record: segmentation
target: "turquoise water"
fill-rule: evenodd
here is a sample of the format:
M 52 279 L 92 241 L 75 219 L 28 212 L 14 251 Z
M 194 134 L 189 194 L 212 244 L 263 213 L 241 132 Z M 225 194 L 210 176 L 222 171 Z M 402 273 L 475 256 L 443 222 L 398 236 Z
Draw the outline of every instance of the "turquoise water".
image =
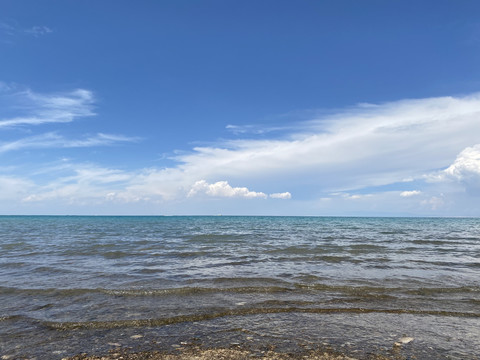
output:
M 0 223 L 0 354 L 20 358 L 56 359 L 82 352 L 105 352 L 119 344 L 140 350 L 173 348 L 180 343 L 195 341 L 208 346 L 228 346 L 235 344 L 260 348 L 269 344 L 287 350 L 324 345 L 363 358 L 373 351 L 390 355 L 394 352 L 423 359 L 479 359 L 480 346 L 480 219 L 406 218 L 252 217 L 146 217 L 2 216 Z M 392 351 L 392 344 L 401 336 L 413 337 L 414 341 Z

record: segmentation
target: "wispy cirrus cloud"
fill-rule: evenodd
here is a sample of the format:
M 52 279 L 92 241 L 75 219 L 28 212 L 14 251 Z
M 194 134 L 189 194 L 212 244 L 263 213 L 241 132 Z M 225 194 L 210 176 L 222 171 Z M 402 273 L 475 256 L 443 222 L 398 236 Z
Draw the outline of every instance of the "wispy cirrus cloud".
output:
M 261 135 L 267 134 L 275 132 L 286 131 L 291 130 L 291 128 L 284 126 L 270 126 L 270 127 L 259 125 L 236 125 L 230 124 L 226 126 L 227 130 L 236 135 L 244 135 L 248 134 Z
M 84 89 L 76 89 L 72 91 L 57 93 L 39 93 L 27 88 L 22 88 L 15 84 L 8 84 L 0 82 L 0 131 L 23 129 L 22 134 L 26 131 L 38 134 L 7 141 L 0 141 L 0 154 L 24 149 L 55 148 L 76 148 L 113 145 L 119 143 L 140 141 L 138 137 L 127 136 L 119 134 L 98 133 L 93 135 L 86 135 L 75 138 L 66 137 L 60 133 L 60 129 L 44 133 L 38 133 L 38 129 L 47 124 L 59 124 L 69 123 L 82 118 L 95 116 L 94 108 L 95 104 L 95 96 L 91 91 Z
M 14 176 L 0 175 L 0 199 L 3 201 L 4 205 L 6 201 L 11 201 L 13 203 L 27 196 L 33 191 L 38 191 L 38 187 L 35 182 L 18 176 Z
M 11 37 L 23 35 L 31 36 L 38 37 L 36 38 L 49 34 L 54 32 L 50 27 L 43 25 L 36 25 L 28 27 L 24 27 L 20 25 L 15 21 L 0 21 L 0 33 Z
M 19 90 L 2 82 L 4 91 L 0 93 L 0 103 L 3 107 L 3 110 L 0 114 L 0 130 L 2 129 L 23 126 L 40 125 L 50 123 L 64 123 L 71 122 L 78 118 L 85 117 L 94 116 L 94 97 L 92 92 L 84 89 L 78 89 L 69 92 L 53 94 L 44 94 L 36 93 L 28 89 Z M 7 117 L 1 116 L 3 112 L 9 112 L 17 115 Z
M 0 93 L 10 91 L 11 89 L 11 87 L 6 83 L 2 81 L 0 81 Z
M 21 201 L 29 203 L 47 201 L 60 201 L 88 203 L 97 203 L 112 199 L 112 192 L 118 188 L 123 188 L 131 180 L 132 175 L 120 170 L 104 168 L 91 164 L 74 164 L 67 162 L 56 167 L 48 169 L 61 172 L 68 174 L 63 176 L 58 177 L 44 185 L 37 185 L 37 191 L 32 191 L 28 194 L 23 196 Z M 132 199 L 124 199 L 127 201 Z
M 9 23 L 4 21 L 0 21 L 0 33 L 10 36 L 11 36 L 15 35 L 18 31 L 18 28 L 12 24 Z
M 30 34 L 35 37 L 39 37 L 44 35 L 52 33 L 53 31 L 52 29 L 46 26 L 42 25 L 43 26 L 32 26 L 31 28 L 25 29 L 24 30 L 25 33 Z
M 108 134 L 99 133 L 93 136 L 86 137 L 82 139 L 68 139 L 54 132 L 23 138 L 9 142 L 0 142 L 0 153 L 3 153 L 11 151 L 27 149 L 48 148 L 76 148 L 113 145 L 113 144 L 121 142 L 135 142 L 139 140 L 139 138 L 120 135 Z

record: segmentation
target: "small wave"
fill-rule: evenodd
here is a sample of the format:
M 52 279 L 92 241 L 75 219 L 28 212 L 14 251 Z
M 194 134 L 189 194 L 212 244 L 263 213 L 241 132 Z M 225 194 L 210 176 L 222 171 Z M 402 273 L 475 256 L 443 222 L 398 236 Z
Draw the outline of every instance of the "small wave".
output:
M 429 315 L 448 317 L 465 317 L 480 318 L 480 313 L 441 311 L 418 310 L 406 309 L 380 309 L 358 308 L 301 308 L 295 307 L 283 308 L 245 308 L 229 310 L 211 313 L 184 315 L 164 318 L 128 320 L 100 321 L 72 322 L 54 322 L 48 321 L 41 324 L 49 329 L 63 331 L 81 329 L 106 329 L 140 327 L 157 327 L 187 322 L 193 322 L 213 320 L 219 318 L 231 316 L 243 316 L 282 313 L 301 313 L 324 314 L 340 313 L 363 314 L 377 313 L 392 314 Z
M 292 263 L 293 262 L 306 262 L 325 263 L 338 264 L 343 262 L 354 263 L 360 263 L 364 260 L 358 258 L 354 258 L 347 255 L 320 255 L 306 254 L 300 257 L 299 254 L 294 254 L 297 256 L 288 255 L 290 256 L 278 256 L 268 259 L 273 262 L 277 262 L 281 263 L 288 262 Z
M 269 287 L 270 286 L 290 287 L 291 283 L 287 281 L 276 278 L 266 277 L 218 277 L 213 279 L 205 281 L 208 283 L 214 283 L 212 284 L 228 287 L 234 284 L 238 284 L 238 286 L 265 286 L 267 283 Z M 192 280 L 192 282 L 198 283 L 198 280 Z
M 406 290 L 406 293 L 414 295 L 430 295 L 442 294 L 469 293 L 475 293 L 480 292 L 480 287 L 446 287 L 444 288 L 423 288 Z
M 411 244 L 412 243 L 420 245 L 450 245 L 451 243 L 451 241 L 438 240 L 439 239 L 434 240 L 426 239 L 418 239 L 414 240 L 411 240 Z
M 155 268 L 143 268 L 139 270 L 136 272 L 143 274 L 155 274 L 167 272 L 166 271 L 165 269 Z
M 360 244 L 354 244 L 348 247 L 351 249 L 358 250 L 369 250 L 367 251 L 376 250 L 384 250 L 388 249 L 388 247 L 383 245 L 371 244 L 367 243 L 364 243 Z
M 4 316 L 0 316 L 0 322 L 2 322 L 14 320 L 21 319 L 22 317 L 18 315 L 8 315 Z
M 13 268 L 13 269 L 17 268 L 21 268 L 25 266 L 28 266 L 29 264 L 25 262 L 5 262 L 1 264 L 0 263 L 0 268 L 7 268 L 5 269 Z
M 235 242 L 239 240 L 248 239 L 250 234 L 237 233 L 233 233 L 215 234 L 211 233 L 207 234 L 203 233 L 201 234 L 193 235 L 187 239 L 187 242 L 200 243 L 204 244 L 206 243 L 229 242 Z
M 197 294 L 220 293 L 282 293 L 292 291 L 294 290 L 292 288 L 288 288 L 276 286 L 267 286 L 261 287 L 246 286 L 242 287 L 213 288 L 199 287 L 188 287 L 164 289 L 146 290 L 138 290 L 134 289 L 130 290 L 100 290 L 103 292 L 110 295 L 121 296 L 158 296 L 181 295 L 193 295 Z
M 4 287 L 0 287 L 0 294 L 20 294 L 32 296 L 47 296 L 60 297 L 79 296 L 87 294 L 97 293 L 115 296 L 164 296 L 181 295 L 186 296 L 199 294 L 222 293 L 237 293 L 241 294 L 248 293 L 281 293 L 293 291 L 294 289 L 289 287 L 273 286 L 241 286 L 239 287 L 225 287 L 221 288 L 199 287 L 187 287 L 159 289 L 111 289 L 99 288 L 91 289 L 85 288 L 63 289 L 55 289 L 51 288 L 43 289 L 24 289 Z
M 36 319 L 28 316 L 15 314 L 16 315 L 8 315 L 0 316 L 0 323 L 3 322 L 20 322 L 33 323 L 37 324 L 38 323 L 42 324 L 42 321 Z
M 475 261 L 469 262 L 463 262 L 441 261 L 437 261 L 417 260 L 413 260 L 410 262 L 420 264 L 429 265 L 433 267 L 441 267 L 456 268 L 463 267 L 472 268 L 476 268 L 480 267 L 480 262 Z
M 19 242 L 15 242 L 5 243 L 0 245 L 2 250 L 7 251 L 13 250 L 18 251 L 25 251 L 25 252 L 29 251 L 33 251 L 35 248 L 33 245 L 25 241 L 17 241 Z
M 374 292 L 375 293 L 381 293 L 394 291 L 399 289 L 397 288 L 371 287 L 369 286 L 347 286 L 335 285 L 321 284 L 323 283 L 317 284 L 304 284 L 300 283 L 295 285 L 296 287 L 301 289 L 316 290 L 333 292 L 337 292 L 355 294 L 365 294 Z
M 227 293 L 240 294 L 297 293 L 326 293 L 365 298 L 374 297 L 407 295 L 428 296 L 446 294 L 465 294 L 480 293 L 480 287 L 472 286 L 450 287 L 418 287 L 421 285 L 405 287 L 359 286 L 345 285 L 337 285 L 318 282 L 318 277 L 302 277 L 300 282 L 290 282 L 268 278 L 263 279 L 259 278 L 219 278 L 205 282 L 203 286 L 189 286 L 166 288 L 126 288 L 122 289 L 96 288 L 32 288 L 0 287 L 0 294 L 8 295 L 45 296 L 56 298 L 82 296 L 86 294 L 97 294 L 110 296 L 139 297 L 195 296 L 197 295 Z
M 118 251 L 109 251 L 101 253 L 101 255 L 107 259 L 116 259 L 128 257 L 132 256 L 131 253 L 117 250 Z
M 8 287 L 0 287 L 0 294 L 21 294 L 33 296 L 38 296 L 42 295 L 51 296 L 69 296 L 82 295 L 87 293 L 98 292 L 102 290 L 96 289 L 91 289 L 77 288 L 67 289 L 47 288 L 43 289 L 37 288 L 27 288 L 27 289 Z

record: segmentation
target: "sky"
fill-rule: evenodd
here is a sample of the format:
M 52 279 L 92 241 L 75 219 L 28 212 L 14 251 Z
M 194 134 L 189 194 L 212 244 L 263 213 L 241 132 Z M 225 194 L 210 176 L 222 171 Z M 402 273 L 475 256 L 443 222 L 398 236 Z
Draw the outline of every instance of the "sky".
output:
M 373 216 L 480 216 L 480 2 L 473 0 L 390 0 L 311 0 L 135 0 L 1 0 L 0 5 L 0 214 L 107 215 L 246 215 Z

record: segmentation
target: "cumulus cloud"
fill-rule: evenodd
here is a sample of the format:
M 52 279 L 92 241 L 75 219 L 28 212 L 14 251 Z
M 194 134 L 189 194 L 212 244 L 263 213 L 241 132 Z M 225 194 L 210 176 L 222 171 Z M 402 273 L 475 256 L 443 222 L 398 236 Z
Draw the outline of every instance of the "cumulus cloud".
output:
M 209 196 L 218 197 L 226 197 L 233 198 L 231 197 L 247 198 L 251 199 L 254 198 L 267 198 L 267 195 L 265 193 L 252 191 L 245 187 L 233 187 L 229 185 L 227 181 L 219 181 L 215 183 L 211 184 L 207 183 L 204 179 L 199 181 L 195 182 L 188 194 L 188 198 L 194 196 L 198 194 L 204 194 Z
M 239 198 L 248 198 L 246 199 L 260 198 L 265 199 L 269 197 L 276 199 L 291 199 L 291 195 L 289 192 L 275 193 L 268 195 L 262 192 L 251 191 L 245 187 L 233 187 L 226 181 L 220 181 L 210 184 L 204 180 L 199 180 L 194 183 L 187 195 L 189 197 L 202 194 L 214 197 Z
M 448 167 L 444 172 L 445 176 L 447 176 L 463 181 L 471 179 L 472 177 L 477 178 L 480 176 L 480 143 L 471 147 L 466 148 L 458 155 L 453 164 Z
M 414 191 L 404 191 L 400 193 L 400 196 L 403 197 L 410 197 L 419 195 L 423 192 L 416 190 L 412 190 Z
M 427 179 L 434 182 L 453 182 L 462 185 L 466 191 L 472 195 L 480 195 L 480 144 L 476 144 L 476 145 L 463 149 L 457 156 L 453 163 L 444 170 L 440 172 L 428 175 Z
M 290 192 L 284 192 L 282 193 L 274 193 L 269 195 L 270 198 L 281 199 L 291 199 L 291 197 L 292 197 Z

